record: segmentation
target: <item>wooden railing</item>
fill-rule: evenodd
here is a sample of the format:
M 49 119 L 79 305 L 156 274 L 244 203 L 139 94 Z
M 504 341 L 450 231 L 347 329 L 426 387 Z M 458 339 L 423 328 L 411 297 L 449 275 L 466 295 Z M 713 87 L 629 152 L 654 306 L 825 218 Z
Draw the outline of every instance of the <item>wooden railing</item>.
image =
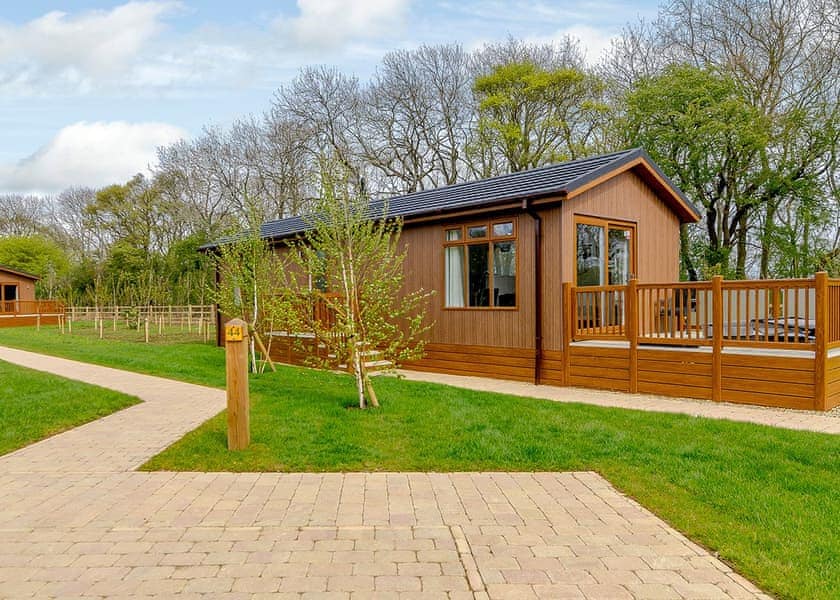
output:
M 722 346 L 766 347 L 813 350 L 816 346 L 818 326 L 822 325 L 827 347 L 840 346 L 840 280 L 831 280 L 822 274 L 816 279 L 725 281 L 720 278 L 702 282 L 656 283 L 638 283 L 634 280 L 626 286 L 598 286 L 573 288 L 571 295 L 574 324 L 572 339 L 630 339 L 639 344 L 694 346 L 711 346 L 718 335 Z M 818 284 L 826 286 L 824 291 L 818 291 Z M 820 314 L 826 315 L 820 324 Z
M 711 282 L 675 283 L 673 284 L 635 284 L 637 302 L 637 335 L 640 343 L 692 345 L 708 344 L 711 337 L 712 309 L 712 295 Z
M 826 300 L 828 311 L 826 327 L 826 340 L 828 348 L 840 347 L 840 279 L 829 280 L 827 289 Z
M 50 300 L 37 300 L 33 301 L 21 300 L 0 301 L 0 314 L 5 315 L 43 315 L 47 314 L 51 315 L 64 314 L 64 304 L 58 301 Z
M 574 293 L 575 305 L 573 313 L 575 317 L 575 339 L 599 339 L 619 337 L 625 337 L 625 302 L 626 286 L 588 286 L 583 288 L 577 288 Z

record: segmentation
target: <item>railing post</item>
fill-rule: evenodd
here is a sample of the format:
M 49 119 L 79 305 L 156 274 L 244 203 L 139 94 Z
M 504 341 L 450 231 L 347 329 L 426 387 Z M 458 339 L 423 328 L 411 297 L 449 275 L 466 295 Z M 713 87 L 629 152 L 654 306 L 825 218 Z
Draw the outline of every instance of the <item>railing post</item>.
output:
M 569 385 L 570 353 L 570 349 L 575 325 L 574 314 L 574 297 L 572 285 L 569 281 L 562 284 L 563 309 L 564 318 L 563 327 L 563 385 Z
M 625 309 L 625 329 L 629 344 L 629 389 L 630 393 L 638 393 L 638 312 L 637 289 L 637 281 L 635 277 L 631 277 L 626 288 Z
M 723 338 L 723 301 L 722 286 L 723 276 L 717 275 L 712 277 L 712 326 L 713 330 L 712 359 L 712 400 L 717 402 L 721 401 L 722 393 L 722 360 Z
M 827 409 L 826 402 L 827 391 L 826 386 L 827 338 L 828 314 L 828 276 L 827 272 L 822 271 L 815 274 L 815 354 L 814 358 L 815 372 L 815 388 L 814 409 L 823 411 Z

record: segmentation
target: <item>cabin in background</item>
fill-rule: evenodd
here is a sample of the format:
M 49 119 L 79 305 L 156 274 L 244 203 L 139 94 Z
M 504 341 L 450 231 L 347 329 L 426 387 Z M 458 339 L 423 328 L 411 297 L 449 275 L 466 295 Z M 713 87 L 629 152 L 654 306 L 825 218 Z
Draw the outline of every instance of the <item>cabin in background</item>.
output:
M 35 284 L 40 278 L 39 276 L 14 269 L 4 265 L 0 265 L 0 327 L 34 325 L 39 322 L 43 324 L 58 324 L 59 314 L 63 314 L 63 306 L 53 301 L 36 301 Z
M 387 215 L 403 219 L 402 241 L 408 249 L 404 267 L 406 290 L 436 290 L 427 310 L 434 325 L 428 335 L 424 358 L 400 366 L 408 369 L 627 391 L 824 410 L 840 403 L 840 282 L 822 278 L 781 282 L 679 282 L 679 233 L 681 224 L 698 222 L 699 213 L 642 149 L 633 149 L 430 190 L 388 199 Z M 305 231 L 305 219 L 294 217 L 263 224 L 260 235 L 278 244 Z M 271 356 L 282 362 L 300 362 L 289 339 L 274 338 Z M 385 205 L 373 202 L 372 214 L 380 214 Z

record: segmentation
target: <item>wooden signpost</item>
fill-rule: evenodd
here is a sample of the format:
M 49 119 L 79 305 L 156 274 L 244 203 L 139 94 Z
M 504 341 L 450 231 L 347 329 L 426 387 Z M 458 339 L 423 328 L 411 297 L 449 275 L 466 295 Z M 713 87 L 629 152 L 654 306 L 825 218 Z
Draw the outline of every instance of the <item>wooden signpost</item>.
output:
M 239 450 L 247 448 L 250 442 L 249 411 L 248 370 L 248 334 L 247 325 L 242 319 L 232 319 L 225 326 L 226 370 L 228 441 L 228 450 Z

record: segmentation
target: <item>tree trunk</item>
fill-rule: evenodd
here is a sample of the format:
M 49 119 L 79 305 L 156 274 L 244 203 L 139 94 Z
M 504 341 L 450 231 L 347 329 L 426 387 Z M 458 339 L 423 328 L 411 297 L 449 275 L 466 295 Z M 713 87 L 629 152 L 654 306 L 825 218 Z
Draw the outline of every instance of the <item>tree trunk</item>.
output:
M 747 214 L 746 211 L 740 216 L 737 234 L 737 245 L 736 268 L 735 275 L 737 279 L 745 279 L 746 277 L 745 267 L 746 263 L 747 247 L 747 231 L 748 223 Z
M 680 227 L 680 259 L 684 269 L 690 281 L 698 281 L 698 274 L 695 266 L 691 258 L 689 250 L 688 225 L 683 223 Z
M 371 380 L 363 361 L 360 359 L 360 363 L 364 385 L 364 386 L 370 405 L 375 408 L 379 408 L 379 404 L 378 399 L 372 385 Z
M 356 381 L 360 409 L 366 409 L 364 385 L 364 377 L 361 362 L 361 358 L 355 340 L 353 340 L 351 350 L 354 370 L 354 374 Z
M 761 240 L 760 265 L 760 279 L 768 279 L 769 269 L 771 235 L 775 224 L 776 204 L 768 199 L 766 204 L 765 215 L 765 220 Z

